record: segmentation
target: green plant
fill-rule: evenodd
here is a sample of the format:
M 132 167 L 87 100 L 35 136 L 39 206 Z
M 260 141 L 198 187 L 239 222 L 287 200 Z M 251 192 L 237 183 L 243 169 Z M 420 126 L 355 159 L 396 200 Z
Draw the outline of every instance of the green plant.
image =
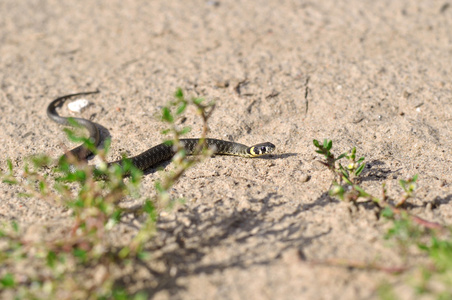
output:
M 190 158 L 186 156 L 178 138 L 189 131 L 188 126 L 181 129 L 175 123 L 182 116 L 187 106 L 193 105 L 203 120 L 203 132 L 201 140 L 205 139 L 208 130 L 207 121 L 211 114 L 213 105 L 203 105 L 203 100 L 198 98 L 187 100 L 179 88 L 175 95 L 176 100 L 163 108 L 161 118 L 170 127 L 163 132 L 174 136 L 166 142 L 176 145 L 178 151 L 174 158 L 174 171 L 163 175 L 163 180 L 156 184 L 158 195 L 157 199 L 144 199 L 142 207 L 135 209 L 124 209 L 119 204 L 124 197 L 140 197 L 139 190 L 142 172 L 135 168 L 126 158 L 122 166 L 116 165 L 108 166 L 105 160 L 111 142 L 106 140 L 104 149 L 97 150 L 90 139 L 79 136 L 69 129 L 65 129 L 70 140 L 83 143 L 85 147 L 100 157 L 102 161 L 96 168 L 79 161 L 69 153 L 61 158 L 55 163 L 47 156 L 36 156 L 29 159 L 25 164 L 22 172 L 16 172 L 11 161 L 7 160 L 7 171 L 0 174 L 3 183 L 17 186 L 23 197 L 36 197 L 53 205 L 65 207 L 72 212 L 71 222 L 66 228 L 62 228 L 62 234 L 47 237 L 38 241 L 29 241 L 24 238 L 24 233 L 18 223 L 4 224 L 0 227 L 0 262 L 2 266 L 0 273 L 0 298 L 6 292 L 17 298 L 43 298 L 130 299 L 129 289 L 117 285 L 117 273 L 127 265 L 137 263 L 150 258 L 146 246 L 155 234 L 158 211 L 172 208 L 174 200 L 169 197 L 168 191 L 186 170 L 209 155 L 202 142 L 199 145 L 199 156 Z M 124 245 L 118 245 L 109 238 L 109 233 L 114 231 L 124 214 L 143 215 L 146 219 L 131 242 Z M 132 299 L 146 299 L 147 295 L 139 293 Z M 23 268 L 24 265 L 31 265 L 32 269 Z
M 400 180 L 399 184 L 403 191 L 399 201 L 387 198 L 385 184 L 382 185 L 382 194 L 380 198 L 374 196 L 364 190 L 359 184 L 359 177 L 364 169 L 364 157 L 356 158 L 356 148 L 352 149 L 350 154 L 344 153 L 335 158 L 331 151 L 333 145 L 332 141 L 325 139 L 322 145 L 315 139 L 312 144 L 317 148 L 316 152 L 323 155 L 326 160 L 322 162 L 335 176 L 329 194 L 345 201 L 349 201 L 358 206 L 358 198 L 370 201 L 377 206 L 380 216 L 392 223 L 384 238 L 395 240 L 405 257 L 409 257 L 411 246 L 415 245 L 426 254 L 430 262 L 415 269 L 421 274 L 414 287 L 419 294 L 429 294 L 438 299 L 452 299 L 452 242 L 451 238 L 452 229 L 437 223 L 430 222 L 412 214 L 404 208 L 408 200 L 414 197 L 417 184 L 418 174 L 406 180 Z M 394 270 L 372 264 L 359 263 L 352 261 L 332 260 L 332 264 L 353 267 L 384 270 Z M 381 299 L 397 299 L 396 295 L 388 283 L 383 283 L 378 291 Z M 338 161 L 343 158 L 348 159 L 347 167 L 343 167 Z M 395 269 L 402 271 L 412 270 L 409 266 Z M 335 180 L 339 176 L 339 183 Z
M 365 167 L 364 157 L 361 157 L 356 161 L 356 148 L 351 149 L 351 153 L 342 153 L 336 158 L 331 152 L 333 144 L 332 140 L 325 139 L 322 145 L 317 140 L 313 140 L 314 147 L 318 148 L 317 153 L 324 155 L 326 161 L 320 162 L 323 164 L 335 175 L 335 178 L 339 177 L 339 182 L 334 179 L 332 183 L 333 187 L 329 192 L 330 195 L 337 197 L 342 200 L 354 202 L 354 203 L 360 198 L 364 198 L 374 202 L 378 205 L 382 200 L 379 199 L 371 195 L 358 185 L 358 179 Z M 343 158 L 346 158 L 349 162 L 345 168 L 344 166 L 338 161 Z M 343 182 L 351 187 L 350 189 L 346 188 L 342 183 Z

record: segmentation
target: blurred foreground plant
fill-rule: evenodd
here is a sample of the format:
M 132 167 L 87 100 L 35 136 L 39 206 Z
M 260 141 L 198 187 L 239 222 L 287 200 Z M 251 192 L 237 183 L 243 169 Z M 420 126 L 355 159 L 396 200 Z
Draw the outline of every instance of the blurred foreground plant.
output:
M 100 157 L 102 162 L 96 167 L 77 160 L 69 153 L 59 159 L 55 166 L 51 168 L 52 160 L 47 156 L 36 156 L 29 159 L 25 164 L 22 171 L 16 172 L 11 161 L 7 160 L 7 170 L 0 174 L 3 184 L 14 185 L 21 191 L 21 196 L 41 199 L 53 206 L 60 206 L 71 211 L 72 221 L 60 234 L 45 236 L 43 240 L 36 241 L 28 240 L 17 222 L 3 223 L 0 228 L 0 297 L 21 299 L 25 298 L 42 299 L 54 298 L 109 299 L 147 299 L 146 295 L 142 293 L 130 295 L 127 288 L 117 284 L 120 275 L 126 265 L 149 259 L 146 247 L 156 232 L 156 226 L 158 211 L 172 208 L 174 200 L 170 199 L 168 191 L 186 170 L 209 155 L 209 151 L 205 150 L 203 142 L 208 131 L 207 122 L 213 108 L 212 104 L 204 105 L 202 99 L 198 98 L 187 100 L 179 88 L 175 94 L 176 100 L 163 107 L 161 119 L 170 127 L 162 133 L 174 135 L 167 142 L 176 146 L 177 152 L 173 159 L 174 171 L 163 174 L 163 181 L 156 181 L 157 199 L 145 199 L 141 207 L 133 210 L 121 208 L 120 203 L 124 197 L 140 197 L 139 191 L 142 172 L 136 168 L 125 158 L 122 166 L 116 165 L 108 166 L 105 159 L 109 149 L 110 141 L 105 141 L 104 149 L 98 150 L 89 138 L 80 137 L 71 130 L 65 129 L 70 140 L 83 143 L 85 147 Z M 203 121 L 203 132 L 197 153 L 202 154 L 195 157 L 188 158 L 178 139 L 191 129 L 187 127 L 180 129 L 176 124 L 189 105 L 193 105 Z M 111 234 L 124 215 L 130 213 L 145 217 L 145 221 L 130 243 L 122 245 L 112 242 Z M 23 268 L 27 264 L 32 268 Z

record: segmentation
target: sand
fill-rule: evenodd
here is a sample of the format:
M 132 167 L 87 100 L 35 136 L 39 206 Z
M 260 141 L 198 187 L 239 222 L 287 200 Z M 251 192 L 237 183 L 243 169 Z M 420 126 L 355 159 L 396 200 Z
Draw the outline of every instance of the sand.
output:
M 389 222 L 378 218 L 372 205 L 354 206 L 327 196 L 334 176 L 317 161 L 322 157 L 314 152 L 313 139 L 333 139 L 336 154 L 348 151 L 355 146 L 367 162 L 362 184 L 366 190 L 379 195 L 382 183 L 386 183 L 389 196 L 397 198 L 401 191 L 397 181 L 419 173 L 419 189 L 409 208 L 412 213 L 428 220 L 445 224 L 452 224 L 452 137 L 452 6 L 446 1 L 204 1 L 24 1 L 2 0 L 0 4 L 0 123 L 1 166 L 4 171 L 7 157 L 20 169 L 25 157 L 43 152 L 55 158 L 70 146 L 61 127 L 47 119 L 45 107 L 53 98 L 71 93 L 99 89 L 100 95 L 87 97 L 93 104 L 79 116 L 90 119 L 103 126 L 113 140 L 109 158 L 116 159 L 123 153 L 135 155 L 161 142 L 164 125 L 154 117 L 180 86 L 187 95 L 216 101 L 216 108 L 209 122 L 211 137 L 234 141 L 250 145 L 268 141 L 276 145 L 276 154 L 261 160 L 221 156 L 213 157 L 189 170 L 171 191 L 172 195 L 186 199 L 185 204 L 161 218 L 156 238 L 162 246 L 155 258 L 162 264 L 159 271 L 152 275 L 158 284 L 151 285 L 137 274 L 128 275 L 154 299 L 377 299 L 377 288 L 384 282 L 393 283 L 403 299 L 413 297 L 409 283 L 401 277 L 375 270 L 339 267 L 315 262 L 341 259 L 390 266 L 414 264 L 416 257 L 406 263 L 399 249 L 383 238 Z M 0 221 L 16 220 L 23 229 L 45 227 L 50 231 L 70 225 L 71 217 L 66 210 L 37 198 L 20 198 L 16 187 L 0 184 Z M 192 127 L 189 137 L 200 136 L 202 122 L 190 108 L 184 124 Z M 141 191 L 145 195 L 154 196 L 154 181 L 161 176 L 157 171 L 144 175 Z M 136 233 L 136 228 L 123 223 L 117 230 L 118 239 L 127 241 Z M 65 107 L 60 113 L 70 115 Z

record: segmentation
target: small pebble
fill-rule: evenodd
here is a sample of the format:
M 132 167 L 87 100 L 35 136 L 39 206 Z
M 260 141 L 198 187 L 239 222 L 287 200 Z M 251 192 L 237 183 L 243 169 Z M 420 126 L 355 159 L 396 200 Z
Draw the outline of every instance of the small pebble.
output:
M 307 182 L 309 180 L 309 176 L 306 174 L 301 174 L 299 178 L 300 182 Z
M 90 104 L 88 100 L 86 99 L 79 99 L 77 100 L 72 102 L 68 104 L 68 108 L 70 111 L 80 113 L 84 109 Z

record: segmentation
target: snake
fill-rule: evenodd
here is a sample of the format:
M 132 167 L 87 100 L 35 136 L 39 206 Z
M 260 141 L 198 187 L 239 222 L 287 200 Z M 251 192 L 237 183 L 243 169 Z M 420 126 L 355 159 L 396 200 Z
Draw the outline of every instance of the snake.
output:
M 213 154 L 224 155 L 231 155 L 250 158 L 258 157 L 272 153 L 275 149 L 275 145 L 269 142 L 261 143 L 249 147 L 239 143 L 210 138 L 204 138 L 205 145 Z M 53 121 L 61 125 L 74 127 L 74 123 L 86 129 L 89 134 L 89 138 L 96 148 L 101 143 L 101 136 L 98 128 L 95 123 L 83 118 L 73 117 L 74 118 L 60 116 L 57 112 L 56 109 L 64 104 L 64 102 L 70 98 L 98 93 L 100 91 L 92 91 L 90 92 L 83 92 L 65 95 L 57 98 L 50 103 L 47 108 L 47 116 Z M 167 143 L 161 143 L 135 156 L 126 159 L 137 169 L 144 171 L 171 159 L 175 155 L 177 151 L 176 147 Z M 200 141 L 200 138 L 191 138 L 187 139 L 180 139 L 180 144 L 185 150 L 187 155 L 191 155 L 196 154 L 197 146 Z M 65 156 L 69 155 L 74 157 L 78 160 L 84 160 L 93 153 L 82 144 L 68 152 Z M 122 166 L 124 159 L 108 163 L 109 166 L 116 164 Z

